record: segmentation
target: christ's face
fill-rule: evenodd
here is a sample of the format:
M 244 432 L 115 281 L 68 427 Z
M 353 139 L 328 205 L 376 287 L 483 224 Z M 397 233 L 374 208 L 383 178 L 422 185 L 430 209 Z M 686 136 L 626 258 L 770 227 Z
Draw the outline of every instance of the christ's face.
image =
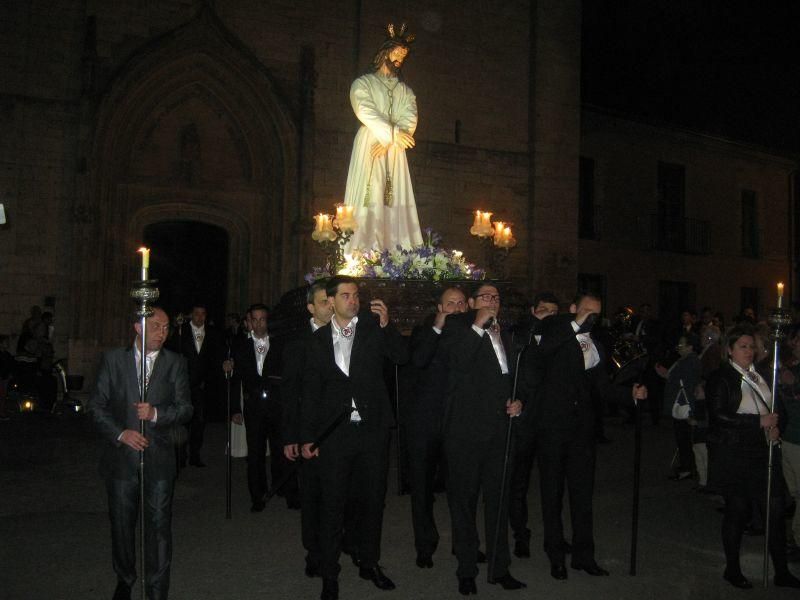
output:
M 392 72 L 396 72 L 400 70 L 406 57 L 407 57 L 409 50 L 402 46 L 395 46 L 388 54 L 386 61 L 386 63 Z

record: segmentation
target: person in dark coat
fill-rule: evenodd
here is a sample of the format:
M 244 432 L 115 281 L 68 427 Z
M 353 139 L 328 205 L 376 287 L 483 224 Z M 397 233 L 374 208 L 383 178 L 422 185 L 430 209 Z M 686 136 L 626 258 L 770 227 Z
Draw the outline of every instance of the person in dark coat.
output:
M 709 422 L 707 441 L 709 452 L 709 485 L 725 498 L 725 510 L 722 525 L 722 536 L 726 562 L 723 578 L 737 588 L 747 589 L 753 586 L 742 572 L 739 557 L 742 535 L 750 514 L 751 503 L 757 505 L 762 515 L 766 515 L 769 444 L 780 440 L 781 410 L 773 410 L 773 398 L 767 381 L 755 371 L 753 363 L 755 343 L 752 330 L 747 326 L 736 326 L 727 334 L 728 361 L 709 377 L 706 387 L 706 394 Z M 800 588 L 800 581 L 789 572 L 786 553 L 785 508 L 785 483 L 781 468 L 781 456 L 779 447 L 774 447 L 773 454 L 772 485 L 770 499 L 769 548 L 775 573 L 774 582 L 776 586 Z
M 303 380 L 306 368 L 307 354 L 314 332 L 328 323 L 332 316 L 333 308 L 327 297 L 325 281 L 319 281 L 310 286 L 307 292 L 307 310 L 311 316 L 308 323 L 285 346 L 282 358 L 281 400 L 283 405 L 283 423 L 282 436 L 285 444 L 283 450 L 285 458 L 293 462 L 300 458 L 300 408 L 303 401 L 302 392 Z M 303 545 L 307 552 L 305 572 L 308 577 L 319 576 L 320 556 L 319 533 L 321 492 L 318 468 L 318 461 L 302 461 L 299 469 L 301 516 L 301 536 Z
M 524 558 L 530 557 L 530 543 L 531 531 L 528 527 L 528 509 L 527 498 L 535 455 L 535 445 L 534 424 L 531 417 L 533 411 L 524 411 L 516 425 L 514 461 L 510 483 L 510 496 L 509 519 L 515 540 L 514 553 L 517 557 Z M 542 326 L 545 319 L 559 313 L 559 299 L 551 292 L 541 292 L 535 296 L 531 308 L 531 318 L 528 331 L 517 336 L 516 350 L 520 352 L 532 344 L 537 344 L 541 336 Z
M 184 357 L 162 348 L 169 329 L 169 319 L 163 310 L 156 308 L 146 322 L 147 402 L 140 403 L 141 325 L 138 321 L 134 326 L 137 336 L 132 347 L 115 349 L 105 353 L 102 357 L 96 383 L 89 400 L 89 411 L 102 439 L 100 472 L 106 483 L 111 524 L 113 565 L 118 579 L 114 600 L 130 600 L 132 587 L 137 579 L 135 551 L 137 540 L 136 524 L 139 514 L 139 451 L 144 450 L 145 476 L 145 499 L 146 591 L 148 600 L 165 600 L 168 596 L 172 550 L 171 522 L 173 493 L 176 467 L 170 429 L 190 421 L 192 413 L 187 370 Z M 139 431 L 140 419 L 146 421 L 144 436 Z
M 476 523 L 478 496 L 483 494 L 485 535 L 488 563 L 494 566 L 494 573 L 488 573 L 488 580 L 508 590 L 524 588 L 525 584 L 515 579 L 509 572 L 510 558 L 508 543 L 508 494 L 501 506 L 501 488 L 509 483 L 502 478 L 509 418 L 521 414 L 522 402 L 511 398 L 514 361 L 509 337 L 501 332 L 497 322 L 501 304 L 497 288 L 486 282 L 476 289 L 468 301 L 471 312 L 448 317 L 443 334 L 449 374 L 444 423 L 444 443 L 448 472 L 447 495 L 451 515 L 454 551 L 458 560 L 457 576 L 459 594 L 466 595 L 477 594 L 476 577 L 478 573 L 479 538 Z
M 270 448 L 270 471 L 273 484 L 282 479 L 286 470 L 290 468 L 289 462 L 284 456 L 281 436 L 280 365 L 280 354 L 268 333 L 268 309 L 263 303 L 250 306 L 249 312 L 252 330 L 250 338 L 241 338 L 233 350 L 231 387 L 232 393 L 231 404 L 232 422 L 245 424 L 248 450 L 247 461 L 248 487 L 251 497 L 251 512 L 263 512 L 267 491 L 266 454 L 267 442 Z M 296 492 L 296 483 L 291 483 L 284 487 L 288 505 L 293 506 L 299 502 L 293 496 Z M 238 409 L 243 404 L 243 415 Z M 240 389 L 244 400 L 240 402 Z
M 369 312 L 360 313 L 359 288 L 354 279 L 338 276 L 327 282 L 326 293 L 334 308 L 334 315 L 330 322 L 316 331 L 307 351 L 300 424 L 300 439 L 303 457 L 307 460 L 319 460 L 321 495 L 319 540 L 320 550 L 320 573 L 324 579 L 320 600 L 336 600 L 338 596 L 339 561 L 346 507 L 351 486 L 356 485 L 360 492 L 358 550 L 359 576 L 383 590 L 394 589 L 395 585 L 383 572 L 379 564 L 382 526 L 387 480 L 389 439 L 394 417 L 383 373 L 385 359 L 400 365 L 408 360 L 408 350 L 405 341 L 390 321 L 386 304 L 377 299 L 370 301 Z M 312 451 L 312 445 L 327 428 L 334 424 L 335 428 L 321 446 Z
M 203 444 L 206 416 L 209 410 L 209 404 L 217 400 L 218 384 L 222 371 L 222 362 L 224 358 L 224 347 L 221 335 L 214 328 L 207 324 L 207 307 L 199 303 L 192 306 L 190 322 L 181 324 L 178 335 L 174 339 L 173 349 L 186 358 L 189 375 L 193 415 L 189 427 L 187 444 L 180 449 L 179 466 L 186 465 L 186 454 L 188 449 L 188 461 L 191 466 L 206 467 L 201 457 L 200 450 Z
M 592 391 L 598 391 L 604 399 L 622 401 L 625 391 L 611 387 L 603 361 L 602 347 L 593 340 L 591 330 L 602 309 L 600 298 L 593 294 L 583 293 L 577 295 L 567 314 L 550 317 L 543 323 L 541 341 L 524 353 L 521 368 L 521 393 L 535 425 L 537 462 L 539 466 L 544 532 L 544 548 L 551 562 L 551 576 L 557 579 L 567 579 L 562 518 L 564 488 L 568 487 L 573 535 L 571 567 L 595 576 L 606 576 L 608 572 L 597 564 L 595 557 L 592 504 L 595 462 L 595 435 Z M 631 392 L 635 402 L 646 398 L 646 387 L 635 384 Z
M 444 416 L 448 374 L 447 358 L 440 342 L 448 315 L 464 313 L 467 309 L 467 299 L 461 288 L 451 287 L 443 291 L 437 304 L 437 312 L 412 331 L 410 346 L 411 364 L 413 368 L 413 392 L 404 408 L 407 422 L 407 438 L 411 492 L 412 519 L 416 552 L 416 565 L 421 568 L 433 567 L 432 557 L 438 546 L 439 536 L 433 513 L 435 480 L 437 469 L 443 467 L 443 450 L 442 423 Z

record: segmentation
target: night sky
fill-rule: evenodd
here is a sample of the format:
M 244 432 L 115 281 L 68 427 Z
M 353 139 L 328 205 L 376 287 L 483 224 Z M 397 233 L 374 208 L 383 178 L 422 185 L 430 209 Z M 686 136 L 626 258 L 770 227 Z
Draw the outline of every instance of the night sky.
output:
M 712 0 L 586 0 L 583 4 L 582 93 L 584 102 L 631 113 L 646 118 L 766 146 L 781 151 L 800 152 L 800 1 L 721 2 Z

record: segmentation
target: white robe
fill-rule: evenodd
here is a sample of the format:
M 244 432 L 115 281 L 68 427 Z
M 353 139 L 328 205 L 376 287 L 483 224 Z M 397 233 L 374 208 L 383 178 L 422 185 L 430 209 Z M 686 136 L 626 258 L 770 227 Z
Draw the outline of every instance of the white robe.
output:
M 345 194 L 345 204 L 355 206 L 354 215 L 359 226 L 350 241 L 348 252 L 354 249 L 394 249 L 397 244 L 407 249 L 423 243 L 405 150 L 391 143 L 400 129 L 413 135 L 417 125 L 417 109 L 415 95 L 409 87 L 395 78 L 374 73 L 358 77 L 351 86 L 350 99 L 355 115 L 362 124 L 355 138 L 349 169 Z M 371 147 L 376 142 L 389 146 L 388 155 L 372 160 Z M 393 199 L 390 207 L 384 204 L 387 167 L 391 176 Z M 392 117 L 389 116 L 389 88 L 393 88 Z M 366 199 L 369 180 L 369 199 Z

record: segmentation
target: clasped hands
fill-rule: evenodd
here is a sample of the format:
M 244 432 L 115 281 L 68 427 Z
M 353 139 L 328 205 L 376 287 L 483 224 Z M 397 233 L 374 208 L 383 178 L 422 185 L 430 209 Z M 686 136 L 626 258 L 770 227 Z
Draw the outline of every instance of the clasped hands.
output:
M 384 145 L 379 142 L 376 142 L 372 144 L 370 152 L 373 159 L 379 158 L 387 154 L 391 145 L 394 145 L 403 150 L 409 149 L 415 147 L 415 141 L 412 135 L 406 131 L 400 130 L 396 135 L 392 143 Z

